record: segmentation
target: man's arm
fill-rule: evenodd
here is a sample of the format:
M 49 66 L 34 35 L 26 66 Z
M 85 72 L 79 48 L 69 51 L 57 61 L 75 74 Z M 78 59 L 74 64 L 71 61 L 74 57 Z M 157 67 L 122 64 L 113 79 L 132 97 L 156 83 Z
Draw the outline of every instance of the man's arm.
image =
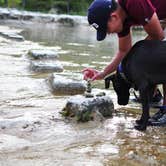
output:
M 154 13 L 149 22 L 144 26 L 144 30 L 147 32 L 148 36 L 147 35 L 146 40 L 163 40 L 164 38 L 164 33 L 158 18 L 156 13 Z
M 122 60 L 131 48 L 132 44 L 131 38 L 131 34 L 130 32 L 127 36 L 121 37 L 119 39 L 119 50 L 115 56 L 110 64 L 104 69 L 103 73 L 103 77 L 104 77 L 109 74 L 115 71 Z
M 115 55 L 111 63 L 105 67 L 104 71 L 102 72 L 100 72 L 96 70 L 91 68 L 86 68 L 88 69 L 83 70 L 84 75 L 84 79 L 86 79 L 90 78 L 92 81 L 97 80 L 103 79 L 105 77 L 116 70 L 118 66 L 123 59 L 131 48 L 132 46 L 131 35 L 131 31 L 129 34 L 123 37 L 119 37 L 119 50 Z

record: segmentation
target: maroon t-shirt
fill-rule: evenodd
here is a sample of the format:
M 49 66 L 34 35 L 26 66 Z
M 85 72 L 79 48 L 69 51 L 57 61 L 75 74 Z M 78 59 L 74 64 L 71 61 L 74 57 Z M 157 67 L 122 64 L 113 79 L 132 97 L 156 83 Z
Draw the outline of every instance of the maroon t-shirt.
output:
M 118 36 L 121 37 L 126 36 L 130 31 L 130 27 L 134 25 L 143 25 L 143 26 L 148 23 L 155 11 L 156 12 L 160 20 L 166 18 L 166 0 L 118 0 L 118 1 L 120 5 L 126 12 L 128 16 L 123 25 L 123 29 L 122 32 L 118 33 Z

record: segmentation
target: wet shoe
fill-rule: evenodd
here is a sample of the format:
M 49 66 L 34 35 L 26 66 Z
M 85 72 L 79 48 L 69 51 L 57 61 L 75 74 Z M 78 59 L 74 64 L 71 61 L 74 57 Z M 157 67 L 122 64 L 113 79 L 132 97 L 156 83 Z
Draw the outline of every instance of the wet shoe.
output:
M 159 109 L 159 111 L 154 114 L 150 119 L 155 120 L 157 120 L 163 116 L 166 112 L 166 106 L 160 106 Z
M 149 125 L 154 125 L 152 124 L 156 122 L 161 118 L 162 118 L 165 113 L 166 115 L 166 106 L 162 106 L 158 107 L 159 109 L 159 111 L 154 114 L 150 119 L 149 117 L 148 124 Z
M 156 93 L 152 98 L 151 102 L 153 103 L 157 103 L 161 101 L 162 99 L 163 98 L 161 93 L 159 89 L 157 89 Z
M 150 125 L 155 126 L 166 126 L 166 111 L 164 115 L 163 113 L 163 116 L 156 121 L 152 121 Z

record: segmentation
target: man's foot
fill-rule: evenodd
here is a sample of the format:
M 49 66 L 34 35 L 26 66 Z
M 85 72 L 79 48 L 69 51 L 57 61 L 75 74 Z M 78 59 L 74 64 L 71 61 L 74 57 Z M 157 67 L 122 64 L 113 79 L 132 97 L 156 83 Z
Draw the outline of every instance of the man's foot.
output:
M 160 106 L 159 109 L 159 111 L 154 114 L 150 119 L 149 117 L 148 124 L 149 125 L 151 125 L 156 122 L 161 118 L 162 118 L 165 113 L 166 115 L 166 106 Z
M 156 121 L 152 121 L 150 125 L 155 126 L 166 126 L 166 111 L 164 115 L 163 113 L 163 116 Z
M 159 111 L 154 114 L 150 119 L 157 120 L 163 116 L 166 112 L 166 106 L 160 106 L 159 109 Z

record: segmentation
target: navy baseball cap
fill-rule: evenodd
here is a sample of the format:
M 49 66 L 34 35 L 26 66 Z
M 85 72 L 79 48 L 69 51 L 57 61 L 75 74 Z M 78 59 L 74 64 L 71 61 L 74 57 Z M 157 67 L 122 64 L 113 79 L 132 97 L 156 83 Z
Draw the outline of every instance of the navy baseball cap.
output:
M 107 32 L 107 23 L 113 8 L 113 4 L 112 1 L 114 0 L 94 0 L 90 6 L 88 10 L 88 20 L 89 24 L 93 26 L 97 31 L 97 40 L 100 41 L 105 39 Z

